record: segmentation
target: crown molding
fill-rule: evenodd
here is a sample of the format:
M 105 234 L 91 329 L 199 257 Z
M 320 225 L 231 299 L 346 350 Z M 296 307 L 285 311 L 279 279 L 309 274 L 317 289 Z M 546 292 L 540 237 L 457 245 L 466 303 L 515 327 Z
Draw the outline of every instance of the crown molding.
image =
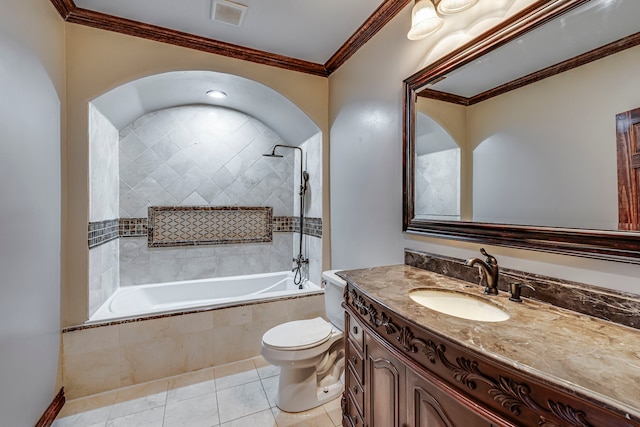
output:
M 348 40 L 344 43 L 324 65 L 328 75 L 332 73 L 342 65 L 363 46 L 394 17 L 412 0 L 385 0 Z
M 206 52 L 285 69 L 319 76 L 327 77 L 345 62 L 360 48 L 368 41 L 406 5 L 411 0 L 385 0 L 376 10 L 325 64 L 316 63 L 245 47 L 183 32 L 169 29 L 107 14 L 77 7 L 73 0 L 50 0 L 62 18 L 67 22 L 119 33 Z

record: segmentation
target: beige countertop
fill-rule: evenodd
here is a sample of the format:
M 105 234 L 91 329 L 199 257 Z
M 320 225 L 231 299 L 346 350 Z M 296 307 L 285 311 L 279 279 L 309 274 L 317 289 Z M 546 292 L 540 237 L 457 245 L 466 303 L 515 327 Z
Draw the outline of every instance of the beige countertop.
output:
M 564 388 L 574 389 L 582 394 L 611 407 L 631 419 L 640 420 L 640 330 L 635 329 L 524 298 L 522 303 L 510 302 L 508 293 L 502 292 L 496 296 L 483 295 L 484 288 L 464 281 L 405 265 L 395 265 L 364 269 L 343 271 L 339 273 L 372 299 L 407 320 L 465 347 Z M 448 315 L 423 307 L 409 298 L 409 291 L 417 288 L 436 288 L 463 292 L 475 295 L 498 306 L 510 315 L 510 319 L 502 322 L 489 322 L 473 321 Z

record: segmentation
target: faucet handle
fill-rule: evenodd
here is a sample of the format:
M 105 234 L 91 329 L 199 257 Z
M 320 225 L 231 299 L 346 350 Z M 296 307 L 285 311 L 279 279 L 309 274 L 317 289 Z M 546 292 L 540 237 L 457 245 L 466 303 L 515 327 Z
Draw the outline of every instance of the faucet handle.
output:
M 522 287 L 526 287 L 532 290 L 532 291 L 536 291 L 536 289 L 532 286 L 527 284 L 517 283 L 511 283 L 510 286 L 510 290 L 511 296 L 509 299 L 510 301 L 522 303 L 521 294 L 521 289 Z
M 490 265 L 497 265 L 498 263 L 496 258 L 488 253 L 484 248 L 481 248 L 480 250 L 481 254 L 485 256 L 486 258 L 486 263 Z

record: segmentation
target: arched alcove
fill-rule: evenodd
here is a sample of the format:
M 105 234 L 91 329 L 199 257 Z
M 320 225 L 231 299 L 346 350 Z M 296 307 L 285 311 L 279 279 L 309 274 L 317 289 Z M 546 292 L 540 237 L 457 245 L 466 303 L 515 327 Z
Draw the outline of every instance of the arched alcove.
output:
M 156 248 L 148 246 L 147 213 L 149 207 L 272 207 L 274 224 L 297 217 L 299 205 L 295 202 L 300 179 L 295 172 L 302 166 L 310 174 L 308 199 L 304 215 L 321 221 L 322 214 L 322 135 L 320 129 L 302 110 L 281 94 L 262 84 L 239 76 L 209 71 L 179 71 L 150 76 L 127 83 L 96 98 L 89 104 L 90 231 L 96 235 L 90 238 L 89 265 L 89 310 L 90 316 L 120 286 L 291 270 L 291 259 L 297 255 L 297 235 L 293 228 L 274 233 L 271 242 L 247 242 L 221 245 L 212 243 Z M 315 283 L 320 283 L 322 248 L 321 239 L 305 235 L 304 251 L 309 259 L 308 278 Z M 304 155 L 299 157 L 291 150 L 281 159 L 262 157 L 276 144 L 300 147 Z M 206 96 L 209 90 L 223 91 L 227 98 L 217 99 Z
M 416 144 L 415 159 L 415 211 L 417 216 L 433 218 L 460 219 L 460 148 L 456 142 L 443 127 L 430 117 L 422 112 L 417 112 L 415 135 Z

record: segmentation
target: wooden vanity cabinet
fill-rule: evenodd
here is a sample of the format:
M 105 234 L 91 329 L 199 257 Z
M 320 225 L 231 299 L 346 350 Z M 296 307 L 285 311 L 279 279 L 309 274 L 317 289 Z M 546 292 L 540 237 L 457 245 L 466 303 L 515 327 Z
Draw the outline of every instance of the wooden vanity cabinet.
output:
M 491 424 L 466 408 L 439 388 L 431 381 L 419 374 L 396 356 L 394 350 L 369 331 L 347 311 L 345 324 L 350 326 L 346 345 L 348 361 L 345 378 L 345 392 L 343 398 L 343 426 L 348 427 L 368 426 L 399 427 L 453 427 L 457 426 L 472 427 L 491 427 Z M 354 331 L 359 332 L 354 337 Z
M 606 405 L 567 389 L 552 385 L 543 378 L 534 377 L 509 365 L 472 351 L 399 316 L 383 304 L 373 300 L 350 283 L 345 290 L 345 344 L 347 360 L 345 372 L 345 389 L 342 399 L 343 427 L 562 427 L 566 426 L 587 427 L 626 427 L 638 425 L 609 409 Z

